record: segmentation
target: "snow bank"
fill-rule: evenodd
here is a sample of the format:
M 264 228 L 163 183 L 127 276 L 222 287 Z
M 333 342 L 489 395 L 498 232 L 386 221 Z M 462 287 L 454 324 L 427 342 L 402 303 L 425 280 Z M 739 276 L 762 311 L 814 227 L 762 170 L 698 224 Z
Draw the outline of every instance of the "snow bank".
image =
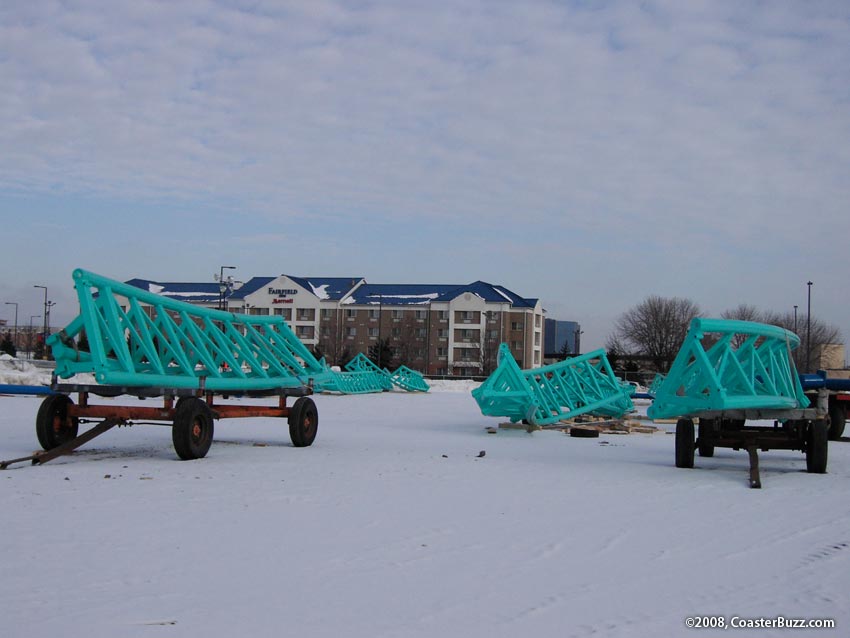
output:
M 31 385 L 35 386 L 42 385 L 50 385 L 51 379 L 51 370 L 34 366 L 30 361 L 13 358 L 4 353 L 0 360 L 0 384 L 15 385 Z

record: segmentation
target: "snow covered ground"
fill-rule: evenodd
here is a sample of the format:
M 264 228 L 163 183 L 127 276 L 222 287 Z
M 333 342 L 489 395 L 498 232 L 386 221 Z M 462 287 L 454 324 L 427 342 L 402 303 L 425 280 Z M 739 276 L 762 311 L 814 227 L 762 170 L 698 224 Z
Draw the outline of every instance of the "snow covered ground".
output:
M 714 459 L 697 459 L 693 471 L 674 468 L 673 437 L 666 433 L 579 439 L 557 432 L 485 431 L 500 420 L 482 416 L 465 386 L 445 382 L 426 395 L 397 392 L 360 396 L 318 396 L 319 434 L 312 448 L 292 448 L 285 421 L 260 418 L 216 422 L 216 441 L 205 460 L 177 461 L 168 428 L 151 426 L 114 429 L 73 454 L 42 466 L 16 465 L 0 473 L 0 566 L 0 622 L 5 636 L 126 637 L 396 637 L 747 636 L 847 636 L 850 625 L 850 497 L 850 444 L 831 443 L 828 475 L 808 475 L 800 452 L 773 451 L 761 454 L 762 490 L 748 488 L 746 453 L 718 449 Z M 33 426 L 40 399 L 0 396 L 0 460 L 24 456 L 38 448 Z M 685 627 L 688 616 L 719 616 L 731 618 L 831 618 L 837 629 L 699 630 Z

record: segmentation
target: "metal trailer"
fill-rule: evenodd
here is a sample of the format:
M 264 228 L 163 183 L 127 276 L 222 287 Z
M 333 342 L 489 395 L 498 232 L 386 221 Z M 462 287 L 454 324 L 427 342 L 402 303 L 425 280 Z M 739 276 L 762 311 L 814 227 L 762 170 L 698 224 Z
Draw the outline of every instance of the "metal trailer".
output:
M 203 458 L 209 450 L 214 436 L 214 420 L 232 418 L 275 417 L 288 419 L 290 439 L 295 447 L 311 446 L 316 436 L 318 425 L 318 411 L 311 397 L 312 389 L 306 386 L 241 392 L 232 395 L 181 388 L 158 388 L 142 386 L 116 386 L 93 384 L 64 384 L 54 383 L 39 408 L 36 418 L 36 436 L 44 451 L 28 456 L 0 462 L 0 469 L 5 469 L 11 464 L 29 461 L 34 465 L 44 463 L 73 451 L 87 442 L 117 426 L 145 424 L 171 425 L 173 446 L 179 458 L 185 460 Z M 93 404 L 89 401 L 92 395 L 103 397 L 134 396 L 141 399 L 161 397 L 163 401 L 160 407 L 133 405 Z M 253 405 L 216 403 L 217 398 L 226 398 L 230 396 L 249 397 L 278 397 L 277 405 Z M 93 427 L 79 435 L 80 425 L 95 423 Z M 292 406 L 287 406 L 287 399 L 296 398 Z M 77 394 L 77 403 L 70 397 L 73 392 Z
M 717 447 L 748 451 L 750 465 L 750 487 L 761 488 L 757 452 L 773 449 L 800 450 L 806 455 L 807 472 L 826 473 L 828 457 L 828 422 L 827 391 L 818 390 L 814 406 L 806 398 L 790 352 L 801 342 L 794 333 L 775 326 L 742 321 L 711 319 L 694 319 L 670 371 L 658 389 L 648 414 L 653 419 L 676 417 L 675 463 L 678 468 L 694 468 L 695 450 L 703 457 L 711 457 Z M 773 420 L 773 426 L 746 425 L 748 420 Z
M 292 442 L 296 447 L 311 446 L 317 433 L 318 415 L 315 403 L 307 396 L 313 393 L 311 374 L 322 372 L 314 358 L 280 317 L 239 315 L 185 304 L 79 269 L 73 273 L 81 313 L 67 327 L 47 340 L 57 363 L 50 394 L 43 400 L 36 418 L 36 434 L 44 452 L 0 463 L 0 468 L 26 460 L 39 464 L 71 451 L 114 426 L 145 422 L 170 422 L 175 450 L 181 459 L 196 459 L 205 456 L 213 440 L 213 419 L 261 416 L 288 418 Z M 163 397 L 162 407 L 130 405 L 92 405 L 89 400 L 92 394 L 107 397 L 127 395 L 143 398 Z M 278 406 L 222 404 L 215 399 L 231 396 L 278 397 Z M 57 377 L 68 379 L 79 373 L 93 374 L 97 384 L 59 384 Z M 79 436 L 80 425 L 100 419 L 98 424 Z M 76 403 L 69 397 L 73 392 L 79 396 Z M 286 402 L 290 396 L 296 399 L 290 407 Z
M 810 399 L 825 393 L 827 400 L 827 408 L 829 423 L 829 439 L 833 441 L 840 440 L 844 432 L 850 404 L 850 379 L 829 377 L 827 372 L 822 369 L 813 374 L 806 374 L 800 375 L 800 381 L 805 392 Z

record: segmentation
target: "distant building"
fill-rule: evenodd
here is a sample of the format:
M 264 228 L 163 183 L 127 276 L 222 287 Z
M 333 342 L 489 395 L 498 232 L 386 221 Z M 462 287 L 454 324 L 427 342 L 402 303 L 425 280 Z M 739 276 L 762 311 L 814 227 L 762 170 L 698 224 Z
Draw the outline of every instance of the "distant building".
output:
M 501 286 L 478 281 L 465 285 L 433 284 L 371 284 L 361 277 L 324 278 L 281 275 L 277 277 L 257 277 L 223 290 L 218 283 L 169 283 L 132 278 L 128 284 L 177 300 L 252 315 L 270 315 L 282 317 L 302 342 L 320 352 L 330 364 L 342 365 L 360 352 L 365 353 L 380 340 L 388 339 L 395 352 L 395 365 L 403 364 L 431 375 L 481 376 L 490 374 L 495 369 L 499 344 L 505 342 L 522 368 L 542 366 L 544 345 L 544 312 L 539 300 L 525 298 Z
M 579 323 L 572 321 L 564 321 L 546 318 L 545 321 L 545 331 L 544 354 L 545 359 L 550 360 L 556 360 L 561 359 L 566 348 L 568 356 L 575 356 L 580 353 L 581 346 L 580 341 L 581 330 Z

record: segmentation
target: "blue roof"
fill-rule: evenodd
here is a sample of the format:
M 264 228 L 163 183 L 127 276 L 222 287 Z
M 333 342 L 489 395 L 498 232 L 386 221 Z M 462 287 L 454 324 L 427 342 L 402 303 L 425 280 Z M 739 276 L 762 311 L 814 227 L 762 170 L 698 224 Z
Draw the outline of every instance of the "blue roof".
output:
M 465 293 L 475 294 L 486 302 L 493 303 L 509 303 L 515 307 L 534 307 L 538 300 L 522 298 L 506 288 L 489 284 L 485 282 L 478 281 L 468 285 L 446 284 L 366 284 L 357 289 L 345 302 L 357 305 L 423 305 L 434 301 L 448 302 Z
M 359 305 L 424 305 L 436 300 L 447 292 L 458 287 L 457 285 L 421 284 L 365 284 L 360 287 L 347 299 L 345 303 Z
M 245 296 L 254 292 L 264 287 L 277 277 L 253 277 L 230 295 L 228 299 L 244 299 Z
M 293 281 L 302 287 L 311 292 L 321 299 L 325 299 L 337 301 L 343 297 L 363 279 L 362 277 L 309 277 L 305 278 L 286 275 Z
M 533 308 L 536 304 L 538 300 L 527 299 L 523 298 L 506 288 L 502 286 L 490 284 L 482 281 L 477 281 L 464 286 L 460 286 L 441 297 L 437 301 L 449 301 L 464 293 L 469 293 L 477 295 L 486 302 L 495 303 L 503 303 L 508 302 L 515 307 L 529 307 Z
M 510 303 L 513 307 L 534 308 L 539 300 L 523 298 L 505 287 L 478 281 L 466 285 L 448 284 L 364 284 L 352 291 L 363 278 L 341 277 L 297 277 L 286 275 L 294 282 L 320 299 L 337 301 L 350 294 L 344 303 L 358 305 L 425 305 L 433 301 L 448 302 L 465 293 L 474 294 L 489 303 Z M 125 283 L 180 301 L 214 303 L 220 299 L 219 283 L 215 282 L 186 283 L 182 282 L 159 282 L 135 278 Z M 238 301 L 268 285 L 278 277 L 254 277 L 226 297 Z
M 200 282 L 196 283 L 176 282 L 163 282 L 134 278 L 124 283 L 178 301 L 200 303 L 217 303 L 220 298 L 219 284 L 215 282 Z

